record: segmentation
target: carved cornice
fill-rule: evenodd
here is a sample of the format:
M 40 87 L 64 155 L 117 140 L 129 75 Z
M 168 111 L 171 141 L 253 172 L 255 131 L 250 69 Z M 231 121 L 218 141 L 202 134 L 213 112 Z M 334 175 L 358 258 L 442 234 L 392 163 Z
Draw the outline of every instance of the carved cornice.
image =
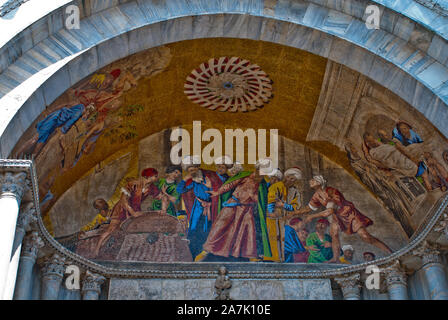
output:
M 44 243 L 39 235 L 38 231 L 33 231 L 31 232 L 25 236 L 22 245 L 22 257 L 28 257 L 35 260 L 37 256 L 39 249 L 43 247 Z
M 101 287 L 104 282 L 105 282 L 106 278 L 103 276 L 99 274 L 93 273 L 88 270 L 87 270 L 84 277 L 82 285 L 82 292 L 90 291 L 94 291 L 98 293 L 99 295 L 101 292 Z

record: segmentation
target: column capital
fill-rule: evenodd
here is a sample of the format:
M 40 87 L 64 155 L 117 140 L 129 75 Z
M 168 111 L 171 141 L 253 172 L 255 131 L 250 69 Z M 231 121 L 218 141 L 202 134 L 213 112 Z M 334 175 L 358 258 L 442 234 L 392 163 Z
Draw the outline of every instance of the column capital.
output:
M 22 257 L 29 257 L 35 260 L 37 258 L 37 254 L 40 248 L 44 247 L 44 243 L 39 235 L 37 231 L 32 231 L 25 236 L 22 245 L 22 254 L 21 252 Z
M 59 277 L 62 279 L 64 275 L 65 271 L 65 267 L 66 259 L 58 254 L 56 253 L 43 259 L 42 268 L 42 274 L 44 277 L 49 276 L 54 276 Z
M 401 264 L 399 260 L 396 260 L 393 264 L 387 267 L 381 269 L 380 272 L 385 274 L 385 276 L 387 287 L 389 287 L 393 285 L 398 284 L 406 286 L 407 284 L 407 274 L 405 269 Z
M 29 180 L 27 178 L 27 172 L 13 172 L 8 171 L 0 173 L 0 188 L 1 194 L 5 195 L 9 195 L 14 197 L 20 202 L 29 184 Z
M 360 297 L 360 278 L 361 278 L 359 273 L 355 273 L 347 276 L 339 277 L 335 278 L 334 280 L 338 283 L 341 288 L 344 298 L 344 299 L 353 298 L 359 299 Z
M 106 278 L 103 276 L 99 274 L 93 273 L 88 270 L 85 273 L 84 278 L 82 284 L 82 292 L 84 293 L 87 291 L 93 291 L 97 293 L 99 295 L 101 292 L 101 287 L 104 282 L 105 282 Z
M 26 231 L 30 230 L 32 225 L 36 223 L 37 223 L 37 219 L 36 210 L 33 202 L 29 202 L 22 206 L 21 206 L 18 217 L 16 228 L 20 228 Z
M 431 243 L 425 240 L 422 245 L 413 251 L 414 255 L 422 258 L 423 264 L 424 265 L 426 265 L 432 263 L 439 263 L 441 262 L 440 251 L 440 246 L 434 243 Z

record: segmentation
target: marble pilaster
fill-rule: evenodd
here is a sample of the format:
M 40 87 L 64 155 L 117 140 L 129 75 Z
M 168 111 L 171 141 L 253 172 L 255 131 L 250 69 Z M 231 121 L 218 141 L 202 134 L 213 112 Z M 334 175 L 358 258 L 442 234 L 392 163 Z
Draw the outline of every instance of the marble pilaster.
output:
M 41 299 L 44 300 L 57 300 L 59 292 L 65 271 L 65 258 L 56 253 L 51 256 L 46 258 L 43 263 L 42 270 L 42 276 Z
M 20 205 L 23 195 L 27 188 L 27 174 L 24 172 L 5 172 L 0 174 L 0 211 L 2 222 L 0 225 L 0 243 L 2 244 L 0 247 L 0 297 L 2 298 L 7 297 L 8 298 L 13 289 L 8 283 L 8 271 L 10 267 L 11 255 L 13 249 L 16 227 Z
M 389 298 L 391 300 L 408 300 L 407 283 L 407 275 L 403 267 L 401 266 L 399 261 L 396 261 L 394 264 L 381 270 L 385 276 Z
M 30 298 L 31 294 L 32 277 L 33 267 L 34 267 L 39 249 L 43 247 L 44 244 L 37 231 L 32 231 L 25 236 L 23 241 L 22 248 L 17 277 L 14 295 L 14 300 L 26 300 Z
M 340 285 L 344 300 L 360 300 L 360 274 L 356 273 L 351 275 L 343 277 L 340 277 L 333 279 Z
M 84 277 L 82 285 L 82 300 L 98 300 L 101 293 L 101 287 L 103 283 L 104 283 L 106 279 L 101 275 L 93 273 L 87 270 Z
M 425 241 L 423 245 L 414 251 L 414 255 L 421 257 L 423 264 L 422 269 L 424 270 L 425 276 L 429 290 L 430 294 L 431 300 L 448 300 L 448 283 L 444 267 L 441 262 L 441 253 L 438 246 Z

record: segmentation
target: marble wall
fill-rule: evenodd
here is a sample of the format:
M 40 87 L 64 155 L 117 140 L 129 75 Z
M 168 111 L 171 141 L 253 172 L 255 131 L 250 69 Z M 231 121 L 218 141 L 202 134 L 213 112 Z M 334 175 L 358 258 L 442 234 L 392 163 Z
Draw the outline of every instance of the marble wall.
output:
M 183 280 L 167 279 L 124 279 L 114 278 L 110 280 L 109 295 L 109 300 L 156 300 L 160 299 L 169 300 L 209 300 L 214 299 L 214 279 L 187 279 Z M 232 280 L 232 287 L 230 293 L 230 297 L 235 300 L 333 300 L 331 285 L 329 279 L 298 279 L 296 280 Z

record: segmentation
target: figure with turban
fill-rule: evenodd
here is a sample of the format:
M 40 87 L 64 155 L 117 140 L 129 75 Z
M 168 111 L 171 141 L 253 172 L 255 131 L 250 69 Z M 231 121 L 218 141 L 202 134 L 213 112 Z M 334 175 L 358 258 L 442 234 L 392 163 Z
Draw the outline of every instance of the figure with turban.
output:
M 156 198 L 160 196 L 160 191 L 154 183 L 158 180 L 158 171 L 153 168 L 146 168 L 141 172 L 141 177 L 132 179 L 121 189 L 121 196 L 117 203 L 114 206 L 111 212 L 109 227 L 105 231 L 99 238 L 98 242 L 95 248 L 94 255 L 98 256 L 101 247 L 116 229 L 118 229 L 122 222 L 131 217 L 137 217 L 142 215 L 141 206 L 142 202 L 149 196 Z
M 279 262 L 284 260 L 283 257 L 283 231 L 282 208 L 276 208 L 276 203 L 279 201 L 286 201 L 287 195 L 287 189 L 282 180 L 283 178 L 283 173 L 277 168 L 271 171 L 268 175 L 268 194 L 267 217 L 267 226 L 269 237 L 269 239 L 272 255 L 271 257 L 265 257 L 264 260 Z
M 343 245 L 342 248 L 343 255 L 339 258 L 339 262 L 343 264 L 352 264 L 352 263 L 354 252 L 353 246 L 349 245 Z
M 188 237 L 191 254 L 195 257 L 202 251 L 202 247 L 218 214 L 218 199 L 210 197 L 208 191 L 217 190 L 223 184 L 221 180 L 214 171 L 206 170 L 200 168 L 200 156 L 187 156 L 182 159 L 182 169 L 187 173 L 179 183 L 176 190 L 178 194 L 182 196 L 183 203 L 187 215 L 188 227 Z
M 282 261 L 285 259 L 284 254 L 284 242 L 281 240 L 285 238 L 282 216 L 283 217 L 285 212 L 291 212 L 300 208 L 301 204 L 301 198 L 300 193 L 296 185 L 298 181 L 302 178 L 302 173 L 301 169 L 297 167 L 286 169 L 284 176 L 279 169 L 274 169 L 272 173 L 269 176 L 272 183 L 269 187 L 268 198 L 268 228 L 270 236 L 271 247 L 276 247 L 272 249 L 273 254 L 272 261 Z
M 348 235 L 354 234 L 358 234 L 363 241 L 373 245 L 388 253 L 392 252 L 388 246 L 368 232 L 367 227 L 373 224 L 373 221 L 359 211 L 352 202 L 348 201 L 339 190 L 327 186 L 327 182 L 323 176 L 319 175 L 313 177 L 309 182 L 310 187 L 315 191 L 307 207 L 295 211 L 294 214 L 301 215 L 312 211 L 316 211 L 322 207 L 326 209 L 318 213 L 312 214 L 305 217 L 304 221 L 310 221 L 315 218 L 329 218 L 330 222 L 330 233 L 332 240 L 332 246 L 333 256 L 331 262 L 339 262 L 340 250 L 339 232 L 341 231 Z

